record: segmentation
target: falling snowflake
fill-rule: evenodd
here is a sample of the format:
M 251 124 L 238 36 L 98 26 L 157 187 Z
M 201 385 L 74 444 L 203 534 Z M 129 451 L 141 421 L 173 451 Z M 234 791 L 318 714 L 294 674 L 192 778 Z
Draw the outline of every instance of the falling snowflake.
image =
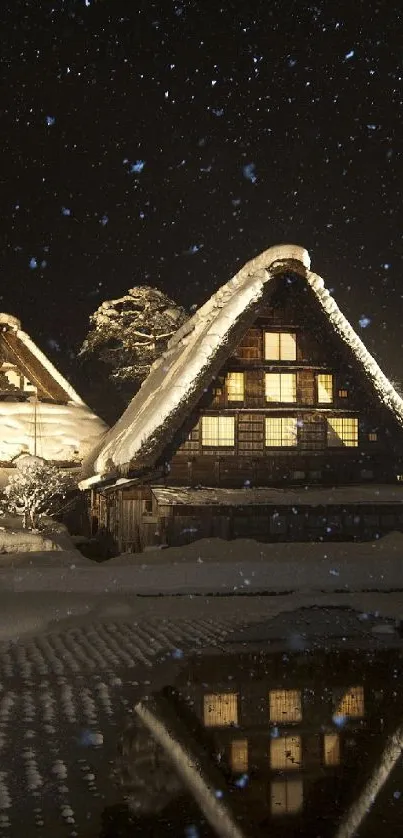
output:
M 249 163 L 243 166 L 243 176 L 252 183 L 256 183 L 257 179 L 256 174 L 256 167 L 254 163 Z

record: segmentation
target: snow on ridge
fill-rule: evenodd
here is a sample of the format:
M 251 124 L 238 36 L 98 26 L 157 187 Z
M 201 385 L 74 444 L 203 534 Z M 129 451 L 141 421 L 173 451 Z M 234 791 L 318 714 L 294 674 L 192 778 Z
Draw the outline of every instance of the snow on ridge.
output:
M 16 335 L 26 347 L 57 382 L 69 397 L 72 402 L 78 405 L 86 405 L 70 384 L 61 374 L 46 356 L 32 340 L 29 335 L 19 328 L 16 331 Z
M 347 319 L 340 310 L 336 302 L 325 286 L 324 281 L 320 276 L 307 271 L 307 279 L 316 296 L 319 303 L 335 330 L 343 341 L 350 348 L 372 382 L 380 399 L 394 414 L 397 419 L 403 424 L 403 401 L 368 350 Z
M 292 265 L 304 274 L 310 266 L 310 256 L 304 248 L 293 244 L 274 246 L 246 263 L 232 279 L 220 288 L 170 340 L 165 353 L 155 362 L 140 389 L 116 424 L 106 435 L 101 450 L 97 454 L 93 467 L 95 471 L 102 474 L 109 470 L 111 461 L 115 466 L 121 466 L 128 462 L 169 423 L 171 418 L 189 398 L 197 392 L 202 378 L 208 371 L 214 358 L 226 343 L 230 329 L 247 309 L 258 302 L 262 295 L 266 283 L 272 276 L 276 268 Z

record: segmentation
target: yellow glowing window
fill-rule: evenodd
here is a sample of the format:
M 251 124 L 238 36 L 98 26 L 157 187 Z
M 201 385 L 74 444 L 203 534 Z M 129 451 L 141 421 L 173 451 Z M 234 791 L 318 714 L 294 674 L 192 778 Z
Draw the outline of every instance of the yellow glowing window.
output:
M 244 372 L 231 372 L 227 374 L 226 382 L 227 386 L 227 395 L 228 401 L 244 401 Z
M 271 447 L 285 447 L 297 445 L 297 421 L 296 417 L 270 417 L 265 419 L 265 445 Z
M 269 703 L 270 721 L 278 723 L 287 722 L 298 722 L 302 720 L 301 695 L 300 691 L 296 690 L 271 690 L 269 694 Z
M 328 424 L 327 429 L 327 442 L 329 447 L 358 447 L 358 418 L 342 417 L 329 417 L 327 420 Z
M 278 815 L 291 814 L 301 811 L 303 804 L 303 783 L 302 779 L 287 779 L 283 780 L 276 780 L 271 783 L 270 793 L 271 801 L 271 814 L 274 816 Z
M 286 736 L 272 739 L 270 743 L 270 764 L 272 769 L 285 770 L 295 770 L 301 768 L 301 740 L 299 736 Z
M 365 714 L 364 699 L 364 690 L 362 686 L 358 686 L 349 688 L 338 703 L 334 717 L 338 718 L 339 717 L 362 718 Z
M 291 403 L 296 401 L 296 375 L 291 373 L 267 373 L 265 376 L 265 384 L 266 402 L 272 402 Z
M 378 437 L 376 432 L 370 432 L 368 436 L 369 441 L 373 442 L 376 441 L 377 441 Z
M 202 446 L 227 447 L 234 446 L 235 430 L 234 417 L 228 417 L 218 416 L 216 417 L 204 416 L 201 423 L 202 429 Z
M 330 766 L 340 765 L 340 741 L 338 733 L 328 733 L 324 735 L 323 744 L 323 758 L 325 765 Z
M 212 694 L 204 696 L 204 723 L 206 727 L 223 727 L 238 724 L 238 694 Z
M 234 772 L 246 772 L 248 769 L 248 740 L 235 740 L 231 742 L 231 748 L 230 757 L 231 767 Z
M 296 333 L 291 333 L 265 332 L 265 360 L 285 360 L 296 361 Z
M 338 392 L 339 397 L 342 398 L 347 398 L 348 396 L 348 391 L 345 389 L 340 389 Z
M 327 403 L 329 404 L 333 402 L 333 376 L 330 374 L 317 374 L 317 386 L 318 402 L 323 404 Z

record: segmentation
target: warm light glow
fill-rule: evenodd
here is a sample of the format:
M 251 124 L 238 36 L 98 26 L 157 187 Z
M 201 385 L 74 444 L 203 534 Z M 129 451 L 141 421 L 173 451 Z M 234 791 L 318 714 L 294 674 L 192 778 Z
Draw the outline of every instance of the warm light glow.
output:
M 287 779 L 283 780 L 276 780 L 271 783 L 270 795 L 271 799 L 271 811 L 272 815 L 279 815 L 297 813 L 302 809 L 303 803 L 303 783 L 302 779 Z
M 378 437 L 376 432 L 370 432 L 368 435 L 368 436 L 369 441 L 373 441 L 371 442 L 377 441 Z
M 317 386 L 318 402 L 325 404 L 325 403 L 329 404 L 333 402 L 333 374 L 317 374 Z
M 204 416 L 201 421 L 202 437 L 202 446 L 227 447 L 234 446 L 235 436 L 235 422 L 234 417 L 216 416 Z
M 291 403 L 296 401 L 296 375 L 291 373 L 265 373 L 265 387 L 266 401 L 271 402 Z
M 354 417 L 328 417 L 327 421 L 328 425 L 327 430 L 327 442 L 329 447 L 358 447 L 358 419 Z
M 323 756 L 325 765 L 329 766 L 340 765 L 340 741 L 338 733 L 328 733 L 324 735 L 323 744 Z
M 204 696 L 204 723 L 206 727 L 223 727 L 238 724 L 238 695 L 235 693 L 229 693 L 227 694 L 211 694 Z
M 297 446 L 297 421 L 296 417 L 268 417 L 265 421 L 265 442 L 266 446 L 275 447 Z
M 301 740 L 299 736 L 288 736 L 271 739 L 270 746 L 270 764 L 272 769 L 285 770 L 297 770 L 301 768 Z
M 296 333 L 291 333 L 265 332 L 265 360 L 285 360 L 296 361 Z
M 227 395 L 228 401 L 244 401 L 244 372 L 229 372 L 226 379 L 227 391 Z
M 231 742 L 231 752 L 230 757 L 231 767 L 234 772 L 246 772 L 248 769 L 248 742 L 245 738 L 241 740 L 235 740 Z
M 362 686 L 355 687 L 352 687 L 347 690 L 338 704 L 334 716 L 336 718 L 340 717 L 361 718 L 365 715 L 364 700 L 364 690 Z
M 348 396 L 348 391 L 345 389 L 340 389 L 338 392 L 338 396 L 341 398 L 347 398 Z
M 300 691 L 296 690 L 271 690 L 269 694 L 269 703 L 270 721 L 278 723 L 287 722 L 298 722 L 302 720 L 301 697 Z

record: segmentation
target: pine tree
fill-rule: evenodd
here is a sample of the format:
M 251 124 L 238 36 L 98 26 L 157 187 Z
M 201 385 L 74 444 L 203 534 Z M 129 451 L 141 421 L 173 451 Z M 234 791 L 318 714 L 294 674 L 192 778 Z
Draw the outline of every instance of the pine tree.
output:
M 169 340 L 186 320 L 188 315 L 183 308 L 179 306 L 159 290 L 148 286 L 141 286 L 127 290 L 127 294 L 119 299 L 104 301 L 90 318 L 90 329 L 79 353 L 79 357 L 88 364 L 89 377 L 93 369 L 95 378 L 99 381 L 106 375 L 119 400 L 126 406 L 148 374 L 151 366 L 165 349 Z

